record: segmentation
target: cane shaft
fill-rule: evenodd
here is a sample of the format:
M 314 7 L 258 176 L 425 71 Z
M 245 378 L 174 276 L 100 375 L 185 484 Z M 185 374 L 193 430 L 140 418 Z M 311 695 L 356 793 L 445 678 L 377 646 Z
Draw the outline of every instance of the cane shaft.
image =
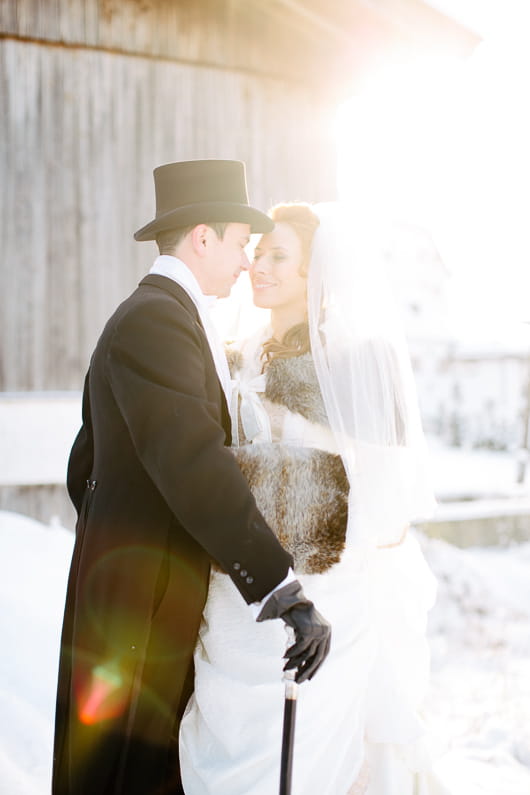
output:
M 284 713 L 281 762 L 280 779 L 280 788 L 279 795 L 290 795 L 291 793 L 294 739 L 296 712 L 296 684 L 294 689 L 286 688 L 286 696 L 284 704 Z

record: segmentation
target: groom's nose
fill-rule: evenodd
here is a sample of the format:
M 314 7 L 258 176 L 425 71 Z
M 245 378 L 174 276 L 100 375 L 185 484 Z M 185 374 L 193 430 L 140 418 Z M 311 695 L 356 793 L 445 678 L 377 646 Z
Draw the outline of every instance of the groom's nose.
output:
M 243 252 L 241 262 L 241 269 L 244 270 L 249 270 L 250 268 L 250 262 L 246 252 Z

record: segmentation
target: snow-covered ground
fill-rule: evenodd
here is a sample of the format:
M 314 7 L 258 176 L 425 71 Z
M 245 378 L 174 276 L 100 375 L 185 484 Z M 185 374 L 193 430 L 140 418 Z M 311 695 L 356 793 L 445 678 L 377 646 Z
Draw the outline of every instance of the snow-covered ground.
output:
M 64 481 L 66 466 L 72 442 L 81 424 L 81 392 L 51 392 L 0 393 L 0 438 L 3 450 L 9 451 L 9 455 L 0 456 L 0 484 L 5 485 L 58 484 Z
M 438 580 L 438 598 L 430 617 L 429 634 L 432 656 L 431 687 L 426 707 L 426 717 L 439 747 L 438 769 L 452 795 L 528 795 L 530 791 L 530 543 L 504 548 L 495 547 L 460 549 L 438 540 L 423 538 L 422 543 L 424 553 Z
M 460 549 L 435 539 L 420 537 L 425 554 L 439 582 L 438 600 L 430 616 L 429 634 L 432 651 L 432 680 L 425 715 L 434 739 L 438 770 L 452 795 L 530 795 L 530 543 L 517 546 Z M 72 532 L 53 523 L 46 525 L 16 514 L 0 511 L 0 716 L 0 795 L 47 795 L 49 789 L 57 660 L 66 580 L 73 540 Z M 27 396 L 11 396 L 0 403 L 0 435 L 11 440 L 8 469 L 0 467 L 0 483 L 56 483 L 62 479 L 71 442 L 80 421 L 79 393 L 70 393 L 50 401 L 48 396 L 31 396 L 32 404 L 27 406 Z M 434 480 L 442 518 L 451 510 L 468 514 L 494 513 L 491 500 L 502 500 L 509 506 L 522 505 L 530 518 L 530 487 L 514 483 L 517 463 L 513 454 L 447 449 L 433 439 L 429 440 Z M 27 416 L 44 418 L 46 455 L 30 456 L 21 441 Z M 446 502 L 465 495 L 480 499 L 465 503 Z
M 432 649 L 432 683 L 424 714 L 434 737 L 438 771 L 453 795 L 528 795 L 530 791 L 530 544 L 504 548 L 458 549 L 441 541 L 422 538 L 424 552 L 439 581 L 438 601 L 431 614 L 429 633 Z M 0 656 L 0 794 L 5 795 L 46 795 L 49 791 L 56 670 L 65 586 L 73 538 L 72 533 L 58 526 L 47 526 L 16 514 L 0 511 L 0 634 L 3 652 Z
M 483 449 L 458 448 L 445 445 L 436 437 L 430 436 L 428 440 L 429 455 L 433 481 L 437 498 L 441 501 L 457 501 L 462 498 L 489 500 L 496 498 L 530 499 L 530 485 L 528 481 L 530 474 L 530 463 L 527 468 L 528 472 L 524 484 L 517 484 L 519 457 L 515 451 L 494 451 Z
M 58 652 L 67 575 L 74 534 L 60 527 L 50 527 L 14 513 L 0 512 L 0 635 L 2 646 L 0 659 L 0 795 L 48 795 L 52 752 L 52 733 Z

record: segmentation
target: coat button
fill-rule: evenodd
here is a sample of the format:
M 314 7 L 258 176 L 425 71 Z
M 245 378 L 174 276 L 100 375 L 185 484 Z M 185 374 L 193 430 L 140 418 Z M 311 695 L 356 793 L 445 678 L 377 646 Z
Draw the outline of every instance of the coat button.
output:
M 252 576 L 248 576 L 247 578 L 246 576 L 246 582 L 249 586 L 250 585 L 254 582 L 254 578 Z
M 233 564 L 233 568 L 235 571 L 239 571 L 241 567 L 241 564 L 238 562 L 234 562 Z
M 244 578 L 246 577 L 248 573 L 246 569 L 241 569 L 240 574 L 240 576 Z

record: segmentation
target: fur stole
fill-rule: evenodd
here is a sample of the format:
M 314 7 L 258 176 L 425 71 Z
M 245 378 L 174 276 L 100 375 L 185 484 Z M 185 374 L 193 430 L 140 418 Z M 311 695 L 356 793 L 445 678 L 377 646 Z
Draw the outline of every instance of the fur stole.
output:
M 301 447 L 279 443 L 256 443 L 232 449 L 242 471 L 248 481 L 259 509 L 285 549 L 293 556 L 295 572 L 308 574 L 322 573 L 338 562 L 344 548 L 348 513 L 349 484 L 340 456 L 318 449 Z M 290 411 L 301 415 L 311 422 L 328 425 L 327 419 L 311 354 L 297 357 L 273 360 L 267 368 L 265 397 L 273 403 L 283 405 Z M 240 354 L 231 352 L 229 362 L 233 373 L 241 368 Z
M 286 359 L 273 359 L 268 366 L 266 372 L 266 387 L 264 397 L 274 403 L 285 406 L 289 411 L 300 414 L 311 422 L 329 425 L 312 357 L 309 352 L 300 356 Z M 243 362 L 241 352 L 229 349 L 227 355 L 229 366 L 232 376 L 241 370 Z
M 308 574 L 322 573 L 339 561 L 344 548 L 348 511 L 348 482 L 340 456 L 315 449 L 291 446 L 278 443 L 264 443 L 242 446 L 233 450 L 242 471 L 248 481 L 259 509 L 285 549 L 293 556 L 295 572 Z

